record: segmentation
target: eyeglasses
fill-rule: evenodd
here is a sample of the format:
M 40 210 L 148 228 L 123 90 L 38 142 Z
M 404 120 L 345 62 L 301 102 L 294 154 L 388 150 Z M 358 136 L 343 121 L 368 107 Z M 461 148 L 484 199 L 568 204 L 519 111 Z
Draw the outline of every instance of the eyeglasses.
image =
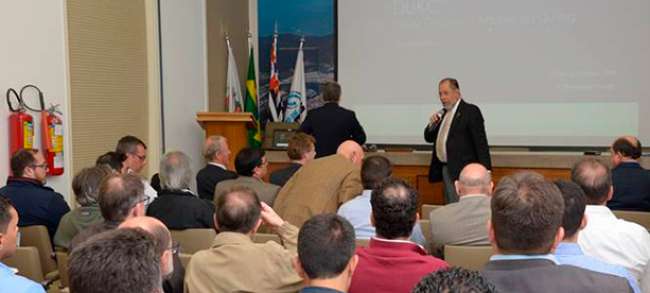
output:
M 147 157 L 146 155 L 139 155 L 135 153 L 130 153 L 135 156 L 140 160 L 143 161 L 145 161 Z
M 50 168 L 48 167 L 47 163 L 43 163 L 41 164 L 35 164 L 29 165 L 33 168 L 42 168 L 47 170 L 48 169 Z
M 180 252 L 180 243 L 175 241 L 174 241 L 169 249 L 172 253 L 174 255 L 178 255 Z
M 146 195 L 144 195 L 141 200 L 136 203 L 147 203 L 151 198 L 150 196 Z

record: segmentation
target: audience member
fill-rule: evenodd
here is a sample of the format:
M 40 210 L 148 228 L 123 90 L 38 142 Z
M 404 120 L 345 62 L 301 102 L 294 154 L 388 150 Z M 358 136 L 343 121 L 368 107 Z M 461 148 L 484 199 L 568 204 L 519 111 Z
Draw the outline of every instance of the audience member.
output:
M 353 228 L 347 220 L 334 214 L 317 215 L 305 222 L 300 230 L 298 238 L 298 256 L 295 260 L 294 265 L 299 274 L 305 279 L 306 287 L 302 289 L 300 293 L 328 293 L 347 292 L 359 257 L 355 255 L 355 236 Z
M 360 145 L 353 141 L 346 141 L 338 147 L 337 154 L 314 160 L 306 164 L 296 172 L 279 192 L 273 207 L 281 217 L 294 225 L 301 226 L 308 219 L 317 214 L 324 213 L 335 213 L 340 205 L 360 194 L 363 189 L 361 181 L 359 168 L 364 158 L 364 152 Z
M 292 259 L 296 254 L 296 248 L 298 229 L 281 218 L 270 207 L 259 200 L 256 194 L 252 189 L 244 187 L 233 187 L 217 198 L 216 209 L 214 217 L 215 227 L 219 232 L 214 241 L 211 248 L 195 253 L 187 267 L 185 282 L 186 292 L 192 293 L 201 292 L 297 292 L 302 286 L 302 280 L 292 268 Z M 271 227 L 281 238 L 285 247 L 271 241 L 264 243 L 254 243 L 251 238 L 263 223 Z
M 160 176 L 162 189 L 158 196 L 147 209 L 146 214 L 160 220 L 165 224 L 167 228 L 174 230 L 181 230 L 191 228 L 209 228 L 213 227 L 212 216 L 214 212 L 214 207 L 212 203 L 199 198 L 189 189 L 192 178 L 192 173 L 190 167 L 190 160 L 188 156 L 181 152 L 176 151 L 165 154 L 160 163 Z
M 65 214 L 70 211 L 68 205 L 61 194 L 54 191 L 52 188 L 45 186 L 48 166 L 43 156 L 42 152 L 36 149 L 20 149 L 10 158 L 10 164 L 12 175 L 7 180 L 7 185 L 0 189 L 0 196 L 3 196 L 10 200 L 20 216 L 19 226 L 22 227 L 36 225 L 42 225 L 46 226 L 51 239 L 53 239 L 61 218 Z
M 557 265 L 557 261 L 552 254 L 564 235 L 564 231 L 561 227 L 564 209 L 564 202 L 557 187 L 537 173 L 529 172 L 522 172 L 503 178 L 496 187 L 491 202 L 491 219 L 488 223 L 488 233 L 495 252 L 481 274 L 494 285 L 499 292 L 633 292 L 626 280 L 617 276 L 585 270 L 577 267 Z
M 255 148 L 243 148 L 237 155 L 235 159 L 235 167 L 239 176 L 235 179 L 224 180 L 217 184 L 214 193 L 215 202 L 217 201 L 220 194 L 234 186 L 245 186 L 255 191 L 261 201 L 271 206 L 274 202 L 279 189 L 279 186 L 264 182 L 263 179 L 266 175 L 268 170 L 268 161 L 263 150 Z
M 418 219 L 417 210 L 418 193 L 405 182 L 399 179 L 387 179 L 371 195 L 372 214 L 371 218 L 376 230 L 376 236 L 371 239 L 368 248 L 361 247 L 357 249 L 359 261 L 353 276 L 349 292 L 410 292 L 423 276 L 431 272 L 448 267 L 447 263 L 435 257 L 426 255 L 426 251 L 418 245 L 408 240 L 415 224 Z
M 171 235 L 168 229 L 163 223 L 156 219 L 151 217 L 136 217 L 127 220 L 120 224 L 118 228 L 138 228 L 142 229 L 151 235 L 157 244 L 157 252 L 160 257 L 160 269 L 163 280 L 163 291 L 166 293 L 179 293 L 183 292 L 184 269 L 178 256 L 179 250 L 179 246 L 172 243 Z
M 141 180 L 138 176 L 131 174 L 112 174 L 102 181 L 99 192 L 98 201 L 101 213 L 104 221 L 90 226 L 77 234 L 70 243 L 69 250 L 73 250 L 78 245 L 94 235 L 105 231 L 114 229 L 122 222 L 127 219 L 134 217 L 145 216 L 145 211 L 144 202 L 148 199 L 144 192 L 144 187 Z
M 141 173 L 146 165 L 147 151 L 147 147 L 144 142 L 135 136 L 128 135 L 121 138 L 118 142 L 116 148 L 116 152 L 126 155 L 126 159 L 123 163 L 127 173 L 133 173 L 141 176 Z M 147 201 L 144 203 L 147 208 L 151 202 L 157 197 L 157 191 L 142 177 L 142 182 L 144 186 L 144 192 L 148 197 Z
M 81 244 L 71 252 L 69 262 L 69 274 L 70 292 L 79 293 L 130 293 L 134 292 L 153 293 L 161 292 L 160 256 L 157 250 L 157 243 L 153 237 L 141 229 L 115 229 L 94 236 Z
M 322 107 L 309 111 L 307 116 L 300 126 L 300 130 L 315 137 L 316 143 L 316 157 L 318 158 L 332 155 L 336 153 L 338 146 L 347 140 L 352 140 L 362 146 L 366 140 L 366 135 L 354 112 L 339 106 L 341 95 L 341 86 L 337 83 L 333 81 L 326 81 L 321 86 L 321 90 L 322 98 L 325 103 Z
M 205 141 L 203 148 L 203 156 L 208 164 L 196 174 L 196 181 L 198 193 L 200 198 L 207 200 L 211 202 L 214 200 L 215 188 L 218 183 L 224 180 L 233 179 L 237 178 L 237 174 L 227 169 L 227 167 L 230 161 L 230 155 L 231 153 L 226 138 L 222 136 L 213 136 L 209 136 Z
M 107 166 L 117 173 L 127 173 L 127 168 L 124 163 L 127 158 L 126 154 L 110 151 L 100 156 L 96 160 L 96 166 L 100 166 L 104 165 Z
M 271 173 L 269 181 L 273 184 L 280 186 L 284 186 L 286 182 L 290 179 L 297 170 L 309 161 L 313 160 L 316 154 L 315 149 L 315 139 L 310 135 L 300 132 L 298 132 L 291 137 L 288 141 L 287 155 L 291 161 L 287 167 L 273 172 Z
M 464 167 L 455 183 L 456 192 L 460 197 L 458 202 L 449 204 L 434 210 L 428 215 L 423 215 L 430 218 L 431 225 L 434 255 L 443 256 L 443 249 L 445 245 L 454 245 L 475 246 L 490 245 L 487 231 L 485 223 L 490 219 L 490 198 L 494 185 L 491 179 L 491 175 L 485 167 L 477 163 L 473 163 Z
M 496 293 L 497 291 L 492 283 L 490 283 L 477 272 L 468 270 L 460 267 L 451 267 L 453 268 L 443 269 L 427 275 L 421 280 L 411 292 L 414 293 Z
M 646 229 L 637 224 L 618 219 L 606 205 L 613 195 L 612 179 L 610 169 L 603 163 L 593 158 L 586 158 L 579 162 L 573 167 L 571 175 L 572 181 L 578 184 L 584 191 L 587 202 L 585 213 L 589 223 L 582 231 L 578 240 L 580 247 L 584 250 L 585 254 L 596 257 L 609 263 L 623 266 L 631 272 L 637 280 L 641 279 L 646 266 L 650 263 L 650 235 Z
M 72 182 L 72 188 L 75 195 L 75 199 L 79 207 L 67 213 L 62 217 L 54 238 L 54 245 L 67 249 L 72 239 L 81 231 L 92 225 L 103 221 L 98 202 L 98 195 L 101 183 L 107 177 L 113 173 L 110 168 L 102 165 L 83 169 L 75 176 Z
M 614 192 L 612 198 L 607 202 L 607 206 L 613 210 L 629 210 L 650 212 L 650 172 L 642 167 L 639 163 L 642 153 L 642 148 L 641 143 L 636 137 L 630 136 L 626 136 L 617 139 L 611 146 L 612 178 Z
M 17 275 L 14 269 L 5 265 L 2 261 L 14 255 L 16 250 L 18 229 L 19 216 L 16 210 L 6 198 L 0 196 L 0 285 L 0 293 L 7 293 L 23 292 L 28 293 L 45 293 L 44 289 L 40 284 L 21 276 Z
M 571 265 L 593 271 L 620 276 L 627 279 L 634 292 L 641 293 L 636 280 L 624 267 L 607 263 L 596 258 L 584 255 L 583 251 L 577 243 L 579 236 L 579 232 L 587 226 L 587 219 L 584 215 L 586 204 L 586 198 L 582 189 L 574 182 L 563 180 L 555 181 L 555 185 L 559 188 L 564 200 L 564 211 L 562 225 L 564 231 L 564 238 L 555 250 L 555 256 L 559 264 L 564 265 Z

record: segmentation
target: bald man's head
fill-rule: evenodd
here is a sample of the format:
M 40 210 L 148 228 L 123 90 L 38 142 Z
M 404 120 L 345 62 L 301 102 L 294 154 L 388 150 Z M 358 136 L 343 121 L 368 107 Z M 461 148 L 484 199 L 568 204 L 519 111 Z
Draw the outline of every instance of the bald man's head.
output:
M 347 140 L 339 145 L 337 150 L 337 154 L 341 155 L 353 163 L 360 166 L 364 158 L 364 152 L 361 146 L 356 142 L 352 140 Z
M 160 264 L 162 277 L 169 277 L 173 272 L 174 268 L 173 263 L 172 243 L 171 235 L 167 227 L 159 220 L 155 218 L 146 216 L 141 216 L 127 219 L 118 226 L 118 228 L 138 228 L 143 230 L 152 236 L 156 243 L 157 247 L 156 251 L 161 258 Z
M 640 141 L 636 137 L 632 136 L 621 136 L 611 145 L 612 163 L 613 166 L 617 166 L 621 163 L 626 161 L 630 161 L 639 160 L 642 155 L 642 146 Z
M 459 179 L 455 183 L 457 193 L 461 196 L 469 194 L 478 194 L 491 195 L 493 184 L 490 173 L 488 171 L 483 165 L 477 163 L 473 163 L 464 167 L 460 174 Z

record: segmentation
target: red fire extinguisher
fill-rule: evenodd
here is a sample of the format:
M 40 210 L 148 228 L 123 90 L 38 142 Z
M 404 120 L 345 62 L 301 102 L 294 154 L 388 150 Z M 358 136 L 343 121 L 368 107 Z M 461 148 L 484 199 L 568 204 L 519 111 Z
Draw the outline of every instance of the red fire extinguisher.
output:
M 6 91 L 6 100 L 11 113 L 9 117 L 9 137 L 10 147 L 9 145 L 10 158 L 17 151 L 24 148 L 33 148 L 34 137 L 34 128 L 33 117 L 27 113 L 22 99 L 14 89 L 11 88 Z M 11 100 L 12 95 L 18 103 L 18 107 L 14 107 Z
M 42 150 L 49 168 L 47 174 L 51 176 L 62 175 L 64 171 L 63 135 L 63 123 L 62 118 L 58 115 L 62 114 L 55 108 L 58 106 L 52 106 L 49 110 L 41 112 L 41 116 Z

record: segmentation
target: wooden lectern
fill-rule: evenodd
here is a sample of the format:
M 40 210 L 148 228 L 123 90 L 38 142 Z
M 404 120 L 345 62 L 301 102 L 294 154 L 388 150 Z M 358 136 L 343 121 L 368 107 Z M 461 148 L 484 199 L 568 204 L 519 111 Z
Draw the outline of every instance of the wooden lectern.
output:
M 247 130 L 249 123 L 253 123 L 253 117 L 251 113 L 245 112 L 232 113 L 228 112 L 197 112 L 197 121 L 205 131 L 206 137 L 213 135 L 220 135 L 226 138 L 231 152 L 229 167 L 230 170 L 234 170 L 234 159 L 237 153 L 242 149 L 248 146 Z

